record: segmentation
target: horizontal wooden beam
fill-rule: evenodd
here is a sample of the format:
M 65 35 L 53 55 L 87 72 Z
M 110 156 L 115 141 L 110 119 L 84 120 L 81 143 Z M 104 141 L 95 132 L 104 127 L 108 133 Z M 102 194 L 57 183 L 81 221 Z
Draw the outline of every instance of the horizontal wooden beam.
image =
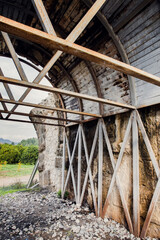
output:
M 66 90 L 53 87 L 50 87 L 43 85 L 27 82 L 21 81 L 16 79 L 0 76 L 0 82 L 10 83 L 11 84 L 26 87 L 40 90 L 50 92 L 62 94 L 82 99 L 96 102 L 106 104 L 115 106 L 130 109 L 135 109 L 135 107 L 130 105 L 125 104 L 116 102 L 101 98 L 96 97 L 83 94 L 78 93 L 76 92 L 68 91 Z
M 35 121 L 36 122 L 32 121 L 23 120 L 15 119 L 6 119 L 2 118 L 4 119 L 0 118 L 0 120 L 6 121 L 10 121 L 23 123 L 36 124 L 47 125 L 52 126 L 65 127 L 65 125 L 57 124 L 48 123 Z
M 15 115 L 24 116 L 36 118 L 41 118 L 53 120 L 66 121 L 66 119 L 49 116 L 36 114 L 29 113 L 15 112 L 3 110 L 0 110 L 0 113 L 5 113 Z M 67 119 L 67 121 L 77 123 L 81 123 L 81 122 L 77 120 Z
M 25 25 L 7 18 L 0 16 L 0 30 L 4 31 L 19 37 L 23 38 L 41 45 L 46 48 L 50 49 L 51 50 L 57 49 L 67 53 L 72 54 L 80 58 L 97 63 L 105 67 L 109 67 L 116 70 L 135 77 L 156 85 L 160 86 L 160 78 L 144 71 L 117 60 L 94 51 L 78 45 L 66 40 L 60 38 L 49 34 L 39 30 Z
M 97 118 L 101 118 L 103 116 L 96 114 L 95 114 L 84 112 L 76 111 L 68 109 L 64 109 L 60 108 L 50 107 L 38 104 L 29 103 L 27 102 L 23 102 L 11 100 L 0 98 L 0 102 L 4 102 L 7 103 L 20 105 L 28 107 L 31 107 L 43 109 L 54 111 L 58 111 L 63 112 L 74 114 L 88 116 Z

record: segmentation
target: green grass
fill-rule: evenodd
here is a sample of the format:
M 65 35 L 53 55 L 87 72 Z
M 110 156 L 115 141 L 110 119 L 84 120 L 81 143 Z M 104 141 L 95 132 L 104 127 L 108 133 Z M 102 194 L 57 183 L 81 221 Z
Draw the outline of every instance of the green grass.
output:
M 7 194 L 12 193 L 19 191 L 26 191 L 27 189 L 26 190 L 26 185 L 19 182 L 16 183 L 10 186 L 4 187 L 0 187 L 0 196 L 3 196 Z
M 21 166 L 19 170 L 18 169 L 18 164 L 8 164 L 6 165 L 2 165 L 0 172 L 0 177 L 10 177 L 21 176 L 30 175 L 34 167 L 34 165 L 29 165 L 21 164 Z

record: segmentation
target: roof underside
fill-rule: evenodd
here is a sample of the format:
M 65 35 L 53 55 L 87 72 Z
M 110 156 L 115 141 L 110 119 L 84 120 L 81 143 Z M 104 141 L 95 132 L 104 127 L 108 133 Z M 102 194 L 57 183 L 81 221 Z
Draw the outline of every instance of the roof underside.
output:
M 128 78 L 125 74 L 119 72 L 105 67 L 100 66 L 94 63 L 89 63 L 77 57 L 63 53 L 54 65 L 49 72 L 50 82 L 55 86 L 64 89 L 104 98 L 127 104 L 131 104 L 129 85 Z M 159 2 L 150 0 L 146 1 L 120 0 L 109 0 L 104 5 L 101 12 L 113 28 L 113 32 L 118 36 L 122 43 L 132 65 L 139 67 L 137 61 L 141 62 L 142 43 L 139 43 L 143 37 L 137 37 L 137 47 L 132 41 L 133 37 L 139 34 L 143 35 L 144 30 L 152 28 L 156 35 L 159 24 Z M 88 4 L 91 1 L 69 0 L 44 0 L 44 4 L 57 35 L 65 39 L 79 22 L 88 10 Z M 93 19 L 77 40 L 76 43 L 122 61 L 123 58 L 112 38 L 109 35 L 105 27 L 98 17 L 94 17 Z M 38 29 L 43 30 L 40 22 L 35 11 L 31 1 L 25 0 L 0 0 L 0 15 L 4 16 L 24 24 Z M 12 42 L 18 55 L 23 56 L 30 60 L 35 64 L 44 67 L 54 53 L 37 44 L 11 36 Z M 80 110 L 88 112 L 99 113 L 100 107 L 98 103 L 94 103 L 83 100 L 81 105 L 75 97 L 63 96 L 63 99 L 65 107 L 74 110 Z M 0 40 L 0 55 L 10 56 L 8 49 L 1 35 Z M 105 114 L 122 111 L 120 108 L 105 105 L 103 109 Z M 155 56 L 158 56 L 158 40 L 156 36 L 156 41 L 150 44 L 154 46 L 150 52 L 146 51 L 146 54 L 156 51 Z M 142 22 L 148 13 L 146 27 Z M 76 118 L 76 115 L 68 114 L 68 118 Z M 157 93 L 157 103 L 159 100 L 157 86 L 154 86 Z M 159 75 L 158 70 L 152 73 Z M 149 40 L 144 33 L 148 45 Z M 142 96 L 137 95 L 141 100 Z M 136 33 L 136 28 L 140 31 Z M 134 36 L 131 35 L 134 31 Z M 153 35 L 153 31 L 150 33 Z

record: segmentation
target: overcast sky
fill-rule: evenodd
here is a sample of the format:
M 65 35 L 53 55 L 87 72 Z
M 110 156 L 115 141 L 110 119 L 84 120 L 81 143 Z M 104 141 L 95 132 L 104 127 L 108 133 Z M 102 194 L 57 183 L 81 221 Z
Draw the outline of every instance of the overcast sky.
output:
M 8 139 L 15 142 L 18 142 L 24 139 L 35 137 L 37 137 L 36 134 L 35 130 L 32 124 L 14 122 L 1 120 L 0 123 L 0 138 Z M 15 66 L 11 58 L 0 57 L 0 68 L 2 69 L 4 76 L 13 78 L 20 79 L 19 75 Z M 44 99 L 47 97 L 48 93 L 46 92 L 35 90 L 31 90 L 31 91 L 25 99 L 24 101 L 34 103 L 39 103 Z M 36 70 L 29 66 L 23 63 L 22 64 L 22 65 L 27 76 L 29 81 L 33 81 L 38 74 Z M 19 99 L 25 90 L 27 88 L 17 86 L 9 85 L 12 91 L 15 100 L 19 100 Z M 16 110 L 18 112 L 25 112 L 29 113 L 32 108 L 28 107 L 20 106 L 18 106 Z M 4 98 L 10 99 L 9 98 L 2 83 L 0 81 L 0 91 L 2 95 L 3 99 Z M 41 82 L 41 84 L 51 86 L 51 85 L 48 80 L 44 78 Z M 14 118 L 28 120 L 30 119 L 27 117 L 22 117 L 14 115 L 11 116 L 14 116 L 9 118 Z M 15 105 L 10 104 L 6 104 L 9 110 Z M 0 102 L 0 109 L 4 109 L 3 108 Z M 3 114 L 4 117 L 7 114 Z

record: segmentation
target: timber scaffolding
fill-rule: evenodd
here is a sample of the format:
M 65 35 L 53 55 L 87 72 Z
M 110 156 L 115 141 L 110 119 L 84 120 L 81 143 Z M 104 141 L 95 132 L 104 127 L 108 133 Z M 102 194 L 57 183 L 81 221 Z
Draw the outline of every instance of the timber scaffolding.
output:
M 96 216 L 105 217 L 108 207 L 112 190 L 115 182 L 117 185 L 129 230 L 137 236 L 145 237 L 148 229 L 155 206 L 158 200 L 160 189 L 160 169 L 139 113 L 138 109 L 152 105 L 153 103 L 146 105 L 136 105 L 134 93 L 134 77 L 155 85 L 160 86 L 160 78 L 141 70 L 126 63 L 119 61 L 107 56 L 74 43 L 95 15 L 102 17 L 99 11 L 105 2 L 105 0 L 98 0 L 91 6 L 89 10 L 65 40 L 57 36 L 43 4 L 41 0 L 32 0 L 35 9 L 44 31 L 33 28 L 0 15 L 0 28 L 3 37 L 19 73 L 21 80 L 5 77 L 1 70 L 0 82 L 2 82 L 10 99 L 4 99 L 0 94 L 0 101 L 4 109 L 0 111 L 0 120 L 9 121 L 14 121 L 38 124 L 43 124 L 64 127 L 63 140 L 62 184 L 61 189 L 63 198 L 64 196 L 70 175 L 71 175 L 75 199 L 77 204 L 81 205 L 83 201 L 88 179 L 90 182 L 93 201 Z M 99 65 L 113 69 L 129 75 L 130 88 L 132 99 L 132 105 L 122 103 L 105 99 L 100 96 L 96 97 L 54 87 L 50 87 L 39 84 L 42 79 L 64 52 L 70 54 L 88 61 L 94 62 Z M 29 82 L 16 52 L 8 34 L 15 36 L 40 45 L 47 48 L 52 51 L 56 49 L 58 50 L 34 80 L 33 83 Z M 142 135 L 155 170 L 158 181 L 152 198 L 144 224 L 140 233 L 140 208 L 139 173 L 139 152 L 138 137 L 139 133 L 138 128 L 140 129 Z M 58 94 L 60 101 L 64 107 L 61 95 L 71 96 L 79 99 L 79 104 L 81 99 L 95 102 L 99 104 L 99 114 L 92 113 L 62 108 L 56 108 L 28 102 L 23 102 L 26 97 L 32 89 L 35 89 Z M 117 161 L 115 159 L 104 121 L 105 116 L 113 115 L 112 113 L 104 114 L 103 109 L 104 104 L 122 108 L 122 112 L 131 112 L 123 141 Z M 121 181 L 117 174 L 121 163 L 128 138 L 132 130 L 132 147 L 133 169 L 133 221 L 131 217 L 121 185 Z M 103 170 L 102 172 L 104 144 L 103 141 L 104 139 L 109 155 L 113 170 L 113 175 L 104 205 L 102 203 L 102 182 Z M 47 110 L 60 112 L 64 113 L 64 118 L 59 118 L 30 113 L 30 114 L 15 111 L 19 105 L 38 108 Z M 83 126 L 84 123 L 95 120 L 97 118 L 97 124 L 90 153 L 88 152 L 85 133 Z M 91 166 L 96 146 L 98 146 L 98 201 L 97 201 L 94 187 Z M 66 133 L 67 129 L 74 125 L 78 125 L 76 136 L 72 152 L 69 146 L 69 140 Z M 11 84 L 23 87 L 27 87 L 27 89 L 17 102 L 14 98 L 13 94 L 8 84 Z M 84 147 L 85 156 L 87 167 L 82 187 L 81 174 L 82 147 Z M 75 180 L 73 166 L 75 151 L 78 145 L 78 161 L 77 184 Z M 12 115 L 27 116 L 32 117 L 31 121 L 12 119 L 8 118 Z M 39 121 L 33 121 L 34 118 L 39 119 L 49 119 L 55 121 L 60 121 L 60 123 L 47 123 Z M 66 149 L 69 160 L 69 170 L 65 179 L 65 172 Z M 76 114 L 80 116 L 79 120 L 67 118 L 66 113 Z M 30 184 L 33 178 L 38 165 L 37 161 L 29 183 Z M 9 112 L 6 103 L 14 104 L 14 106 Z M 91 117 L 86 120 L 81 119 L 85 116 Z M 2 113 L 8 113 L 4 119 Z M 85 1 L 90 5 L 91 1 Z

